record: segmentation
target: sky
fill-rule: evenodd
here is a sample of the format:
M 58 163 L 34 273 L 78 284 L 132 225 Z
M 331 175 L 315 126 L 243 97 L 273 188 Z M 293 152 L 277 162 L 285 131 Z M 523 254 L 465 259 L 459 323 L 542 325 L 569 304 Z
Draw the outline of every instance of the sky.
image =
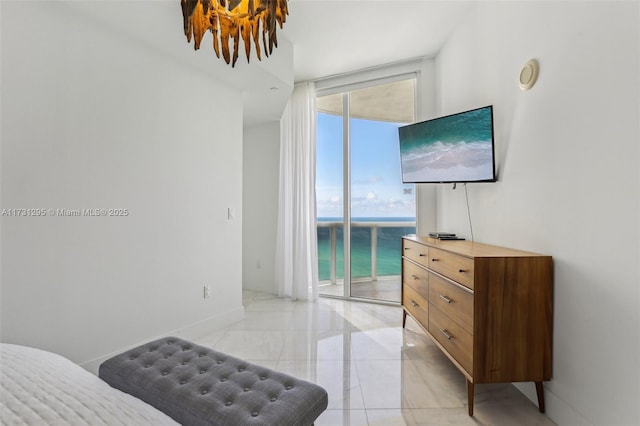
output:
M 402 184 L 400 156 L 397 129 L 400 124 L 352 118 L 350 122 L 351 140 L 351 203 L 352 217 L 383 218 L 393 217 L 408 218 L 415 218 L 415 207 L 414 184 Z M 318 218 L 335 217 L 342 217 L 343 207 L 343 158 L 342 135 L 342 117 L 319 112 L 317 123 L 317 150 L 316 193 Z

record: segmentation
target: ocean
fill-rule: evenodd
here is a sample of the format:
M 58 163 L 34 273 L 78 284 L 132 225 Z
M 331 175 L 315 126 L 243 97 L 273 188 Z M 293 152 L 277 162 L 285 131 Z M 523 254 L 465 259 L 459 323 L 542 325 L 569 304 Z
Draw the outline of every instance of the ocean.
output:
M 415 226 L 402 227 L 390 226 L 392 222 L 415 222 L 415 218 L 399 218 L 395 217 L 381 218 L 352 218 L 351 241 L 351 278 L 371 277 L 371 227 L 365 224 L 369 222 L 377 222 L 376 232 L 377 238 L 377 273 L 378 277 L 401 274 L 401 239 L 403 235 L 415 233 Z M 317 232 L 318 246 L 319 279 L 322 281 L 330 279 L 331 253 L 330 237 L 331 227 L 322 225 L 331 222 L 342 222 L 342 218 L 318 218 L 318 228 Z M 342 279 L 344 275 L 343 227 L 341 223 L 335 226 L 337 234 L 337 245 L 336 249 L 337 259 L 336 279 Z
M 403 179 L 408 182 L 460 182 L 480 180 L 491 180 L 494 176 L 493 154 L 492 111 L 490 106 L 418 123 L 400 128 L 400 145 Z

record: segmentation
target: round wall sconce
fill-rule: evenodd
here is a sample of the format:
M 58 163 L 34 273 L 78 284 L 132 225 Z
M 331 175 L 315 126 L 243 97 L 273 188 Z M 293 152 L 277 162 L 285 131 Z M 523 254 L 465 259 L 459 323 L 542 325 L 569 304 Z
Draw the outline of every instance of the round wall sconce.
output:
M 535 85 L 539 72 L 539 62 L 535 59 L 530 59 L 522 68 L 519 77 L 519 85 L 521 90 L 526 91 L 531 89 Z

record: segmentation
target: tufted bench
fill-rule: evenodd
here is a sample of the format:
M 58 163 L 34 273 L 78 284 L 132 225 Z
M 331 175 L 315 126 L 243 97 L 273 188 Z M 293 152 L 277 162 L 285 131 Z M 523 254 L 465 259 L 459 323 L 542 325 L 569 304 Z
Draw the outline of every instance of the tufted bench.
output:
M 167 337 L 143 345 L 115 356 L 102 363 L 99 368 L 99 377 L 114 387 L 132 395 L 157 408 L 183 425 L 243 426 L 262 425 L 282 426 L 291 425 L 310 426 L 328 406 L 327 392 L 318 385 L 250 363 L 176 337 Z

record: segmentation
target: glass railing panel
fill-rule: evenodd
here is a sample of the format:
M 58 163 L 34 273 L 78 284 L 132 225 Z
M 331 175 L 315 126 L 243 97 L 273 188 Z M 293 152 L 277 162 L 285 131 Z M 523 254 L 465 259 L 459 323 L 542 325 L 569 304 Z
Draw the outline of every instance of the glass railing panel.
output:
M 318 247 L 317 251 L 318 257 L 318 272 L 320 281 L 325 281 L 330 280 L 331 266 L 331 244 L 330 237 L 331 231 L 330 227 L 318 226 L 317 229 L 317 239 Z
M 401 256 L 402 236 L 409 234 L 415 233 L 415 226 L 409 227 L 389 227 L 379 226 L 377 229 L 377 272 L 378 277 L 391 276 L 399 276 L 401 273 Z
M 336 279 L 343 280 L 344 276 L 344 257 L 343 224 L 340 222 L 318 222 L 317 229 L 318 251 L 318 269 L 320 281 L 330 281 L 334 283 Z M 335 242 L 335 247 L 332 247 L 332 233 L 334 234 Z
M 356 280 L 359 278 L 371 277 L 372 260 L 371 258 L 372 248 L 371 227 L 364 227 L 352 226 L 351 231 L 351 276 L 352 280 Z

